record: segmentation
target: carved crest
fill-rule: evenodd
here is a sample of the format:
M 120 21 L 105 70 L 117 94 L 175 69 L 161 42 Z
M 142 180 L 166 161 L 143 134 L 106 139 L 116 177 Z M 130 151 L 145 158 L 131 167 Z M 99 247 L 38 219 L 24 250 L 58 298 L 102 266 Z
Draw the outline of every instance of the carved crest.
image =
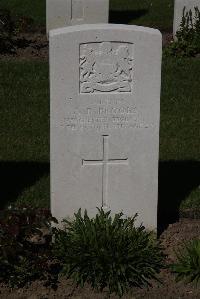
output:
M 133 77 L 132 79 L 133 67 L 133 59 L 132 55 L 133 49 L 133 45 L 126 43 L 103 42 L 101 43 L 94 43 L 81 45 L 80 50 L 80 92 L 83 93 L 106 92 L 131 92 Z

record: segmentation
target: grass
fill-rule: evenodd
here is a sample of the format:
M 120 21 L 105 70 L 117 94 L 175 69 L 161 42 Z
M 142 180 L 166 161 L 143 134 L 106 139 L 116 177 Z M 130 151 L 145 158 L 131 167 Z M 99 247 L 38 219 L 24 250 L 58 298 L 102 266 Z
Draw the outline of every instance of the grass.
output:
M 160 131 L 160 161 L 170 161 L 165 177 L 165 190 L 166 196 L 163 196 L 169 205 L 165 210 L 178 204 L 180 212 L 187 209 L 200 209 L 200 192 L 193 190 L 199 190 L 197 185 L 200 185 L 199 175 L 200 167 L 200 158 L 199 143 L 200 137 L 199 130 L 200 126 L 199 109 L 200 106 L 199 101 L 200 87 L 199 80 L 197 80 L 200 67 L 200 60 L 191 58 L 178 59 L 176 58 L 164 58 L 162 66 L 162 83 L 161 106 Z
M 196 210 L 197 208 L 199 211 L 200 207 L 200 187 L 199 185 L 196 189 L 192 190 L 188 197 L 183 201 L 182 202 L 180 206 L 180 209 L 184 211 L 185 210 L 191 209 L 192 206 L 192 209 Z
M 158 28 L 165 31 L 172 30 L 173 8 L 173 0 L 110 0 L 110 22 L 115 23 L 124 23 L 133 24 Z M 46 0 L 1 0 L 0 8 L 10 9 L 12 16 L 26 16 L 32 18 L 37 25 L 45 26 L 45 6 Z
M 0 97 L 1 101 L 0 117 L 1 121 L 0 144 L 0 161 L 4 161 L 4 164 L 0 163 L 1 169 L 10 170 L 8 174 L 0 172 L 1 182 L 6 180 L 6 176 L 9 181 L 10 187 L 6 190 L 2 187 L 0 192 L 1 206 L 6 202 L 15 201 L 26 204 L 30 203 L 36 206 L 49 206 L 49 138 L 49 107 L 48 64 L 45 62 L 7 62 L 0 61 Z
M 163 31 L 172 31 L 172 25 L 174 6 L 174 1 L 172 0 L 122 0 L 110 0 L 110 16 L 111 22 L 116 23 L 125 23 L 151 27 L 159 29 Z
M 200 87 L 199 80 L 197 80 L 200 67 L 200 59 L 183 59 L 169 58 L 163 60 L 162 71 L 162 86 L 161 109 L 160 155 L 160 160 L 195 160 L 200 161 L 199 140 L 199 133 L 198 128 L 200 127 L 199 108 L 199 101 Z
M 44 0 L 1 0 L 0 3 L 0 8 L 2 9 L 6 9 L 10 10 L 11 14 L 13 17 L 20 16 L 25 16 L 33 19 L 36 24 L 39 25 L 45 26 L 46 18 L 45 14 L 46 6 L 46 1 Z
M 48 75 L 48 67 L 47 63 L 39 62 L 7 62 L 0 62 L 0 72 L 1 108 L 0 112 L 1 126 L 1 158 L 4 160 L 13 160 L 17 161 L 21 160 L 36 161 L 49 161 L 49 108 Z
M 38 175 L 33 176 L 31 181 L 24 179 L 24 184 L 16 192 L 15 197 L 7 196 L 18 203 L 29 204 L 36 206 L 44 207 L 49 205 L 49 174 L 48 170 L 49 156 L 49 109 L 48 62 L 34 62 L 0 61 L 0 91 L 1 105 L 0 116 L 1 122 L 0 145 L 0 159 L 9 163 L 14 162 L 22 163 L 22 167 L 19 166 L 19 177 L 21 172 L 37 173 L 38 167 Z M 162 83 L 161 111 L 160 150 L 160 160 L 165 161 L 171 160 L 174 161 L 200 161 L 199 142 L 199 102 L 200 86 L 199 81 L 193 79 L 198 77 L 200 66 L 200 60 L 196 59 L 184 59 L 178 60 L 174 58 L 166 58 L 163 60 Z M 183 207 L 188 207 L 191 203 L 200 208 L 199 192 L 195 193 L 190 192 Z M 16 177 L 12 178 L 10 188 L 16 188 Z M 32 164 L 25 165 L 29 160 Z M 8 193 L 12 191 L 6 189 Z M 13 172 L 11 165 L 11 172 Z

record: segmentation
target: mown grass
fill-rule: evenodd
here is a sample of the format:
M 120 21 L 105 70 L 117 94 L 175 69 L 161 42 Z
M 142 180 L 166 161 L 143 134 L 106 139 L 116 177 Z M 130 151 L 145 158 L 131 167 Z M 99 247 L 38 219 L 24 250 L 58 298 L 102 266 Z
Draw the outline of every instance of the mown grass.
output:
M 4 200 L 7 204 L 12 201 L 20 203 L 43 207 L 48 206 L 50 197 L 49 192 L 49 107 L 48 62 L 34 62 L 0 61 L 0 100 L 1 105 L 0 114 L 1 123 L 0 142 L 0 160 L 4 162 L 5 170 L 7 162 L 9 165 L 10 186 L 3 191 L 0 188 L 0 197 L 5 196 Z M 200 67 L 200 60 L 196 59 L 184 59 L 178 60 L 174 58 L 167 58 L 163 59 L 162 80 L 161 115 L 160 146 L 160 161 L 200 161 L 199 140 L 199 129 L 200 125 L 199 116 L 199 102 L 200 86 L 198 78 Z M 187 207 L 194 203 L 195 207 L 200 206 L 199 192 L 193 191 L 188 197 L 182 207 Z M 16 167 L 15 162 L 18 162 L 19 173 L 12 174 Z M 26 176 L 34 176 L 27 180 Z M 5 173 L 1 173 L 2 179 Z M 13 188 L 17 191 L 12 193 Z
M 115 23 L 124 23 L 133 24 L 158 28 L 165 31 L 172 30 L 172 25 L 174 0 L 114 0 L 110 0 L 110 22 Z M 24 16 L 32 18 L 37 25 L 45 26 L 45 17 L 46 19 L 45 10 L 46 0 L 1 0 L 0 4 L 0 8 L 10 9 L 12 16 Z
M 163 60 L 162 69 L 162 86 L 161 109 L 161 119 L 160 142 L 160 160 L 196 160 L 200 161 L 199 141 L 199 137 L 200 120 L 199 116 L 200 102 L 199 104 L 200 96 L 200 84 L 198 75 L 200 70 L 200 59 L 185 58 L 185 59 L 168 58 Z
M 195 210 L 198 209 L 199 211 L 200 207 L 200 185 L 195 189 L 191 191 L 191 192 L 185 200 L 181 202 L 180 209 L 181 210 L 186 210 L 191 209 L 191 208 Z
M 161 172 L 161 179 L 163 176 L 166 182 L 160 182 L 162 187 L 166 190 L 161 192 L 167 203 L 165 205 L 165 212 L 172 207 L 178 205 L 180 210 L 191 209 L 200 209 L 200 194 L 199 190 L 200 182 L 200 130 L 200 120 L 199 116 L 200 110 L 200 83 L 198 75 L 200 68 L 200 59 L 190 58 L 179 59 L 175 58 L 164 58 L 162 66 L 162 83 L 161 106 L 160 131 L 160 161 L 170 161 L 167 167 L 167 163 L 164 164 L 164 173 Z
M 49 161 L 49 104 L 48 67 L 47 63 L 39 62 L 7 62 L 0 61 L 0 82 L 1 108 L 0 112 L 1 126 L 1 155 L 4 160 L 13 160 L 17 161 L 21 160 L 36 161 Z
M 0 9 L 8 9 L 13 17 L 20 16 L 25 16 L 31 18 L 32 18 L 35 23 L 35 24 L 45 26 L 46 18 L 46 12 L 45 14 L 46 8 L 46 0 L 1 0 L 0 3 Z
M 1 107 L 0 112 L 1 127 L 0 138 L 0 167 L 6 172 L 8 168 L 10 173 L 5 174 L 0 171 L 1 183 L 7 180 L 7 189 L 1 188 L 0 192 L 1 206 L 6 202 L 17 201 L 18 203 L 31 204 L 37 206 L 49 206 L 49 173 L 48 169 L 49 161 L 49 97 L 48 74 L 48 64 L 45 62 L 28 62 L 0 61 L 0 103 Z
M 110 0 L 110 21 L 114 23 L 124 23 L 133 24 L 150 27 L 157 28 L 163 31 L 172 31 L 172 25 L 174 6 L 174 0 L 126 0 Z

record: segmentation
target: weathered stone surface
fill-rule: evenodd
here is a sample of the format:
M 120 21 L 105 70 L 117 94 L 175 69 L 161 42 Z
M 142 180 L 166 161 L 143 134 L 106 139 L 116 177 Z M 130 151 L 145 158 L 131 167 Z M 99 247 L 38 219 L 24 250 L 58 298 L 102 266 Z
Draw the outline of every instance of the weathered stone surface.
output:
M 194 7 L 198 7 L 200 11 L 200 0 L 175 0 L 174 9 L 174 17 L 173 30 L 173 34 L 174 38 L 175 38 L 177 30 L 180 28 L 181 20 L 182 22 L 183 10 L 185 6 L 185 11 L 189 11 L 192 10 L 194 16 Z
M 51 207 L 53 215 L 60 220 L 65 217 L 70 217 L 80 208 L 88 210 L 89 215 L 94 215 L 97 211 L 96 207 L 103 207 L 106 211 L 111 209 L 112 213 L 123 211 L 125 215 L 133 215 L 137 212 L 139 213 L 138 222 L 142 222 L 149 228 L 156 228 L 157 222 L 158 155 L 159 149 L 159 126 L 161 59 L 161 33 L 157 30 L 134 26 L 108 24 L 90 25 L 74 26 L 50 31 L 50 61 L 51 95 Z
M 49 30 L 68 26 L 73 25 L 83 24 L 98 23 L 108 23 L 109 5 L 109 0 L 46 0 L 46 22 L 47 34 Z

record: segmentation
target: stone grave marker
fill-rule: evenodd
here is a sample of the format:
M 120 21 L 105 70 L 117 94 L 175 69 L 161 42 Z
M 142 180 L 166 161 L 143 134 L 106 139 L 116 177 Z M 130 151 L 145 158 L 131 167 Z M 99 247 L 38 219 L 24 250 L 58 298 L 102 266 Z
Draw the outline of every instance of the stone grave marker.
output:
M 161 67 L 161 53 L 162 45 L 160 32 L 154 29 L 135 26 L 107 24 L 79 25 L 50 31 L 50 65 L 51 107 L 51 206 L 52 214 L 59 220 L 65 217 L 71 217 L 80 208 L 87 209 L 89 215 L 94 216 L 97 212 L 96 207 L 110 210 L 114 213 L 122 211 L 126 216 L 132 216 L 139 212 L 138 223 L 142 222 L 149 228 L 154 229 L 157 225 L 158 156 L 159 150 L 159 123 Z
M 194 8 L 197 7 L 198 7 L 200 11 L 200 0 L 175 0 L 174 9 L 174 15 L 173 30 L 173 34 L 174 38 L 176 37 L 176 33 L 180 26 L 182 19 L 184 7 L 185 7 L 185 12 L 189 12 L 191 10 L 194 17 Z
M 108 23 L 109 5 L 109 0 L 46 0 L 46 21 L 47 35 L 49 30 L 68 26 L 73 25 L 81 24 L 100 23 Z

